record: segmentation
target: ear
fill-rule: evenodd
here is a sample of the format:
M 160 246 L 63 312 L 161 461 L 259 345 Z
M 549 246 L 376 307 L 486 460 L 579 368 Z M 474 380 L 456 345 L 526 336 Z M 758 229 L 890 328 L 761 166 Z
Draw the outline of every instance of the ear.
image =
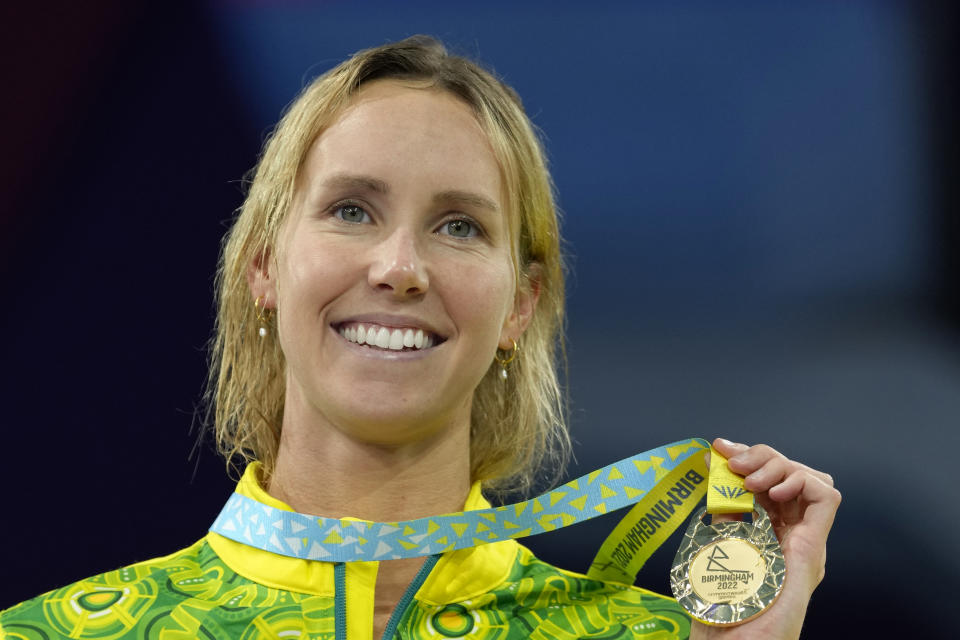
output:
M 262 308 L 267 309 L 276 309 L 276 271 L 270 249 L 266 248 L 256 254 L 247 266 L 246 277 L 254 300 L 261 300 Z
M 518 341 L 533 318 L 540 295 L 542 267 L 538 262 L 533 262 L 528 265 L 526 274 L 521 276 L 521 282 L 519 283 L 513 309 L 506 319 L 500 335 L 499 348 L 503 350 L 509 350 L 513 348 L 513 341 Z

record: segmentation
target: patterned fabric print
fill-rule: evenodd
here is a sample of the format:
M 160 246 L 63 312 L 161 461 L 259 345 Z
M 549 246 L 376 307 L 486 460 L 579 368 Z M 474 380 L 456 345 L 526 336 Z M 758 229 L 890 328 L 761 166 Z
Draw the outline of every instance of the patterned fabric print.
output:
M 689 457 L 708 447 L 702 439 L 688 439 L 653 449 L 609 465 L 567 483 L 541 496 L 517 504 L 400 522 L 383 523 L 325 518 L 276 509 L 238 493 L 232 494 L 210 530 L 233 540 L 275 553 L 302 559 L 328 561 L 384 560 L 424 556 L 502 540 L 519 538 L 551 531 L 634 504 L 672 470 Z
M 25 602 L 2 614 L 1 640 L 110 639 L 185 640 L 252 640 L 286 638 L 335 640 L 334 598 L 308 595 L 267 587 L 252 582 L 230 570 L 203 540 L 177 555 L 95 576 Z M 678 640 L 689 636 L 689 620 L 674 601 L 615 584 L 566 575 L 522 550 L 507 582 L 496 589 L 471 600 L 435 607 L 414 600 L 398 627 L 398 638 L 421 640 L 465 636 L 481 640 L 571 640 L 577 638 L 613 639 Z
M 225 565 L 205 542 L 201 541 L 177 555 L 128 567 L 83 580 L 24 602 L 3 613 L 0 638 L 15 640 L 51 640 L 55 638 L 68 638 L 185 640 L 199 638 L 223 640 L 293 637 L 334 640 L 334 602 L 332 597 L 306 595 L 269 588 L 252 582 L 236 574 Z
M 571 640 L 583 638 L 612 639 L 677 640 L 689 637 L 690 621 L 674 601 L 623 586 L 565 574 L 524 551 L 507 582 L 498 589 L 468 601 L 440 606 L 432 606 L 417 602 L 410 608 L 398 628 L 403 638 L 467 637 L 479 640 Z

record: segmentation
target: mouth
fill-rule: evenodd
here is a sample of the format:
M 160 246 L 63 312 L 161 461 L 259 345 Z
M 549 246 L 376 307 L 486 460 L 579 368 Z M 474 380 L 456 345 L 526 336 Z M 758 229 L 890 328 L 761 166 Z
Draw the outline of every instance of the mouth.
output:
M 443 343 L 445 338 L 429 331 L 418 327 L 392 327 L 366 322 L 345 322 L 334 326 L 335 330 L 348 342 L 374 349 L 389 351 L 418 351 L 425 350 Z

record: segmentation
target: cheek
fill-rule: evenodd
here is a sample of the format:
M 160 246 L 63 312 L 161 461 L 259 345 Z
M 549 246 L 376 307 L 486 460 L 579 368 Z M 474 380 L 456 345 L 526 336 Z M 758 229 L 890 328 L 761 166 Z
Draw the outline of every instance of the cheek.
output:
M 455 281 L 448 284 L 447 299 L 454 301 L 454 305 L 464 324 L 489 336 L 490 341 L 498 341 L 500 332 L 506 318 L 512 308 L 514 299 L 514 280 L 511 265 L 504 266 L 498 265 L 493 270 L 487 265 L 461 269 Z
M 287 315 L 284 324 L 295 324 L 313 319 L 322 311 L 326 304 L 344 290 L 357 270 L 349 252 L 337 251 L 335 247 L 314 247 L 310 248 L 293 246 L 285 258 L 285 267 L 281 270 L 278 285 L 278 299 L 281 316 Z

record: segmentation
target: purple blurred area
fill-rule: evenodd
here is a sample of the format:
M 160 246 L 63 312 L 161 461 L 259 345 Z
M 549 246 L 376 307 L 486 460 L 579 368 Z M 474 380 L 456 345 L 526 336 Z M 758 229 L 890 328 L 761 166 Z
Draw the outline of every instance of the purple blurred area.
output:
M 437 2 L 227 2 L 142 4 L 116 1 L 17 5 L 3 10 L 5 150 L 0 178 L 0 266 L 4 281 L 2 397 L 8 489 L 0 525 L 3 556 L 0 608 L 87 575 L 170 552 L 201 537 L 233 485 L 207 440 L 191 458 L 198 429 L 194 416 L 206 369 L 204 346 L 212 326 L 212 283 L 220 238 L 242 197 L 240 178 L 253 166 L 266 133 L 305 82 L 359 49 L 419 33 L 437 35 L 453 49 L 488 64 L 517 89 L 546 140 L 564 219 L 571 270 L 569 295 L 570 385 L 577 459 L 570 476 L 691 434 L 765 443 L 833 475 L 845 496 L 830 543 L 827 577 L 813 598 L 806 634 L 818 637 L 943 637 L 960 560 L 943 549 L 943 537 L 960 526 L 951 498 L 960 418 L 960 338 L 956 3 L 948 2 L 488 2 L 472 6 Z M 584 570 L 614 520 L 608 518 L 528 540 L 539 556 L 574 570 Z M 668 542 L 641 573 L 640 584 L 663 592 L 676 543 Z

